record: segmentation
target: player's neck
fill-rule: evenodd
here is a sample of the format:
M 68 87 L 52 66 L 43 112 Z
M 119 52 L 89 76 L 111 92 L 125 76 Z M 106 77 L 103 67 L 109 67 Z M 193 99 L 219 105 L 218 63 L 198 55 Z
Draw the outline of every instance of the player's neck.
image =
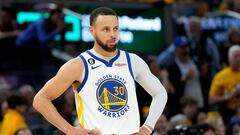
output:
M 114 50 L 116 51 L 110 52 L 106 51 L 103 49 L 98 45 L 94 45 L 93 49 L 99 54 L 105 57 L 112 57 L 116 55 L 118 51 L 118 49 Z

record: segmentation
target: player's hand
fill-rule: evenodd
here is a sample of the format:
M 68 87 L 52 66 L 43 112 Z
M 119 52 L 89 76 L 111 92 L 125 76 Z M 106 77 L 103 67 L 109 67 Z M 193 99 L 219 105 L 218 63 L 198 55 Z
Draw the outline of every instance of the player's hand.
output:
M 134 135 L 151 135 L 152 131 L 151 133 L 145 126 L 141 126 L 143 127 L 140 127 L 140 131 L 137 133 L 132 134 Z M 151 128 L 151 130 L 152 130 L 152 129 Z
M 88 133 L 91 135 L 102 135 L 100 131 L 96 129 L 92 129 L 94 130 L 88 130 Z
M 88 133 L 92 131 L 90 130 L 89 130 L 79 127 L 73 127 L 72 129 L 68 130 L 69 131 L 65 134 L 67 135 L 91 135 Z

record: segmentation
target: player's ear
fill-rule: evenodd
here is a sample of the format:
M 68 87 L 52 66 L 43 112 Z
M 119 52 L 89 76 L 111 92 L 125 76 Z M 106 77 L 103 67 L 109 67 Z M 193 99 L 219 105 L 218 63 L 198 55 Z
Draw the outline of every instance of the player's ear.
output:
M 92 36 L 94 36 L 94 27 L 92 26 L 90 26 L 89 30 Z

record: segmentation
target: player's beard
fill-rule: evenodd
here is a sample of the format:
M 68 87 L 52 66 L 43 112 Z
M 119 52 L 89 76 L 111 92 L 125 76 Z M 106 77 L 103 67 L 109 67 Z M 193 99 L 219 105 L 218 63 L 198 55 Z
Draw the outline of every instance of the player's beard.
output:
M 105 45 L 98 37 L 97 35 L 95 38 L 98 45 L 104 50 L 108 52 L 114 52 L 117 48 L 117 42 L 113 47 L 109 47 L 106 43 Z

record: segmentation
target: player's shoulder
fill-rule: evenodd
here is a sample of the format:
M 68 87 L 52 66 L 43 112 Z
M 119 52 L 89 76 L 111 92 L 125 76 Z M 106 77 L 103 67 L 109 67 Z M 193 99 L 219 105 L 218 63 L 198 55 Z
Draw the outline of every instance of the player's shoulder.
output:
M 73 58 L 69 60 L 64 64 L 62 65 L 57 74 L 58 77 L 57 78 L 69 79 L 73 81 L 78 80 L 79 80 L 79 77 L 80 79 L 83 72 L 84 68 L 82 61 L 80 60 L 82 59 L 75 57 L 77 58 Z
M 132 68 L 134 71 L 139 69 L 138 68 L 142 66 L 143 65 L 145 65 L 145 61 L 138 55 L 134 53 L 128 52 L 130 59 L 130 63 L 131 61 Z
M 65 68 L 76 69 L 81 69 L 83 67 L 83 63 L 81 58 L 79 56 L 74 58 L 73 58 L 68 61 L 63 65 Z
M 130 57 L 131 58 L 141 58 L 136 54 L 131 52 L 123 51 L 126 52 Z
M 130 60 L 133 61 L 143 61 L 143 59 L 138 55 L 134 53 L 130 52 L 128 52 L 129 56 L 130 56 Z

